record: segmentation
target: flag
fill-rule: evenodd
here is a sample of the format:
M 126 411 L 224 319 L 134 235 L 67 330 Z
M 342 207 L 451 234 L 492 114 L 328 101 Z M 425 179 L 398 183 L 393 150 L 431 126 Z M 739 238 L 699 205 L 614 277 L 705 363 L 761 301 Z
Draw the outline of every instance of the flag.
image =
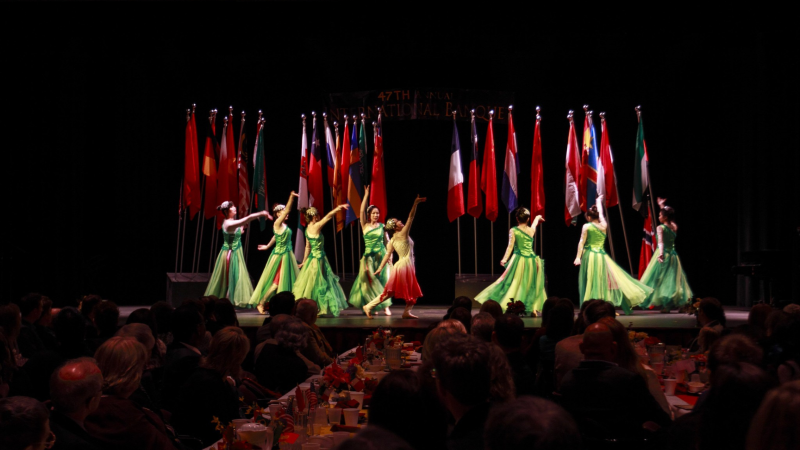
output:
M 299 411 L 304 411 L 306 408 L 306 400 L 305 396 L 303 392 L 299 387 L 299 384 L 296 388 L 295 393 L 295 397 L 297 402 L 297 406 Z
M 605 199 L 607 207 L 618 206 L 618 197 L 615 176 L 613 158 L 608 136 L 607 123 L 604 117 L 601 121 L 601 130 L 602 134 L 601 139 L 598 169 L 598 194 L 605 195 Z
M 228 171 L 229 200 L 235 203 L 238 199 L 238 173 L 236 153 L 236 149 L 234 139 L 234 132 L 233 115 L 231 111 L 229 118 L 227 132 L 225 136 L 229 159 L 227 167 Z
M 361 202 L 363 198 L 363 185 L 361 176 L 362 170 L 361 157 L 357 134 L 357 118 L 354 122 L 350 138 L 350 149 L 348 179 L 347 202 L 350 206 L 346 214 L 346 223 L 348 224 L 357 219 L 360 212 Z
M 350 155 L 350 147 L 349 124 L 346 116 L 341 146 L 339 148 L 340 157 L 339 160 L 339 187 L 337 199 L 337 206 L 347 203 L 347 193 L 349 177 Z M 345 211 L 341 210 L 337 212 L 337 231 L 342 230 L 346 224 L 346 215 Z
M 508 135 L 501 192 L 501 196 L 508 212 L 510 213 L 517 208 L 518 202 L 517 178 L 520 170 L 517 154 L 517 148 L 516 139 L 511 110 L 509 110 L 508 125 Z
M 480 191 L 480 172 L 479 151 L 477 131 L 475 124 L 474 113 L 471 122 L 471 148 L 469 154 L 471 158 L 469 165 L 468 203 L 467 207 L 469 214 L 476 218 L 480 216 L 483 208 L 482 199 Z
M 490 115 L 485 147 L 483 164 L 481 178 L 481 188 L 486 196 L 486 218 L 493 222 L 497 219 L 498 213 L 497 192 L 496 173 L 493 137 L 493 121 Z
M 639 119 L 636 144 L 633 190 L 633 208 L 641 212 L 640 208 L 644 202 L 644 198 L 649 185 L 648 170 L 648 157 L 644 135 L 642 118 L 640 114 Z
M 185 159 L 183 190 L 183 206 L 189 208 L 189 218 L 193 219 L 200 209 L 202 201 L 202 193 L 200 189 L 199 169 L 196 127 L 194 113 L 192 113 L 191 117 L 186 126 Z
M 598 156 L 595 131 L 591 115 L 588 112 L 585 117 L 584 125 L 583 144 L 580 184 L 580 193 L 581 209 L 585 212 L 589 208 L 596 203 L 597 193 L 598 163 Z
M 225 118 L 223 128 L 220 150 L 217 186 L 217 200 L 219 204 L 225 201 L 234 201 L 233 193 L 230 191 L 231 183 L 236 181 L 232 168 L 233 158 L 228 154 L 234 150 L 228 148 L 228 130 L 232 131 L 232 127 L 230 127 L 227 118 Z M 217 229 L 221 228 L 223 218 L 217 222 Z
M 306 390 L 305 393 L 306 400 L 308 405 L 308 409 L 315 408 L 318 406 L 318 395 L 315 393 L 311 387 L 310 389 Z
M 362 116 L 361 125 L 359 131 L 358 142 L 361 165 L 360 169 L 361 179 L 365 186 L 370 184 L 370 173 L 367 166 L 369 161 L 367 157 L 368 153 L 368 147 L 366 141 L 365 119 Z M 362 197 L 363 199 L 363 192 Z
M 246 138 L 244 130 L 244 126 L 245 122 L 243 113 L 240 128 L 240 135 L 237 160 L 238 178 L 238 209 L 240 217 L 246 217 L 249 213 L 249 209 L 250 191 L 248 174 L 246 162 Z
M 453 133 L 450 156 L 450 164 L 447 203 L 447 212 L 450 223 L 464 214 L 463 181 L 463 174 L 461 164 L 460 144 L 456 121 L 454 120 L 454 124 Z
M 370 195 L 369 201 L 378 208 L 379 214 L 379 222 L 385 222 L 387 211 L 386 182 L 385 178 L 384 157 L 384 153 L 382 137 L 382 123 L 381 116 L 379 113 L 375 130 L 375 136 Z
M 307 164 L 307 139 L 305 117 L 303 117 L 303 124 L 301 146 L 301 154 L 297 208 L 300 209 L 309 207 Z M 295 241 L 295 256 L 298 261 L 303 261 L 305 253 L 305 239 L 304 232 L 306 224 L 306 219 L 304 214 L 298 214 L 298 223 Z
M 652 225 L 652 218 L 649 206 L 647 209 L 647 216 L 644 223 L 642 242 L 640 252 L 640 256 L 638 274 L 638 278 L 641 279 L 651 259 L 655 249 L 655 234 Z
M 286 408 L 280 408 L 276 418 L 278 421 L 282 422 L 284 426 L 283 433 L 294 433 L 294 425 L 293 414 L 287 412 Z
M 580 156 L 572 117 L 570 115 L 570 120 L 565 168 L 565 221 L 567 225 L 575 225 L 577 221 L 576 217 L 581 214 L 579 190 L 579 184 L 581 167 Z
M 333 138 L 331 132 L 327 119 L 327 116 L 324 117 L 325 126 L 326 156 L 327 177 L 329 188 L 330 188 L 334 199 L 336 198 L 333 188 L 334 188 L 336 164 L 337 160 L 336 155 L 337 148 L 336 143 Z M 333 209 L 337 205 L 332 205 Z
M 204 214 L 205 219 L 210 219 L 214 217 L 217 212 L 216 208 L 217 204 L 216 197 L 217 191 L 217 171 L 214 147 L 214 140 L 213 121 L 208 130 L 205 146 L 202 169 L 203 174 L 206 176 L 205 185 L 205 191 Z
M 258 123 L 256 140 L 257 142 L 254 157 L 254 162 L 255 166 L 253 178 L 254 199 L 253 212 L 263 211 L 267 209 L 266 175 L 265 165 L 264 144 L 264 130 L 263 123 Z M 266 226 L 265 218 L 261 217 L 259 219 L 260 230 L 263 231 Z
M 543 178 L 542 147 L 541 147 L 540 124 L 541 118 L 537 113 L 537 118 L 534 133 L 531 169 L 531 214 L 533 218 L 540 214 L 544 219 L 545 213 L 545 198 Z
M 324 214 L 323 183 L 323 157 L 316 126 L 316 116 L 312 117 L 312 135 L 311 148 L 309 156 L 308 182 L 309 202 L 309 207 L 315 207 L 321 215 Z

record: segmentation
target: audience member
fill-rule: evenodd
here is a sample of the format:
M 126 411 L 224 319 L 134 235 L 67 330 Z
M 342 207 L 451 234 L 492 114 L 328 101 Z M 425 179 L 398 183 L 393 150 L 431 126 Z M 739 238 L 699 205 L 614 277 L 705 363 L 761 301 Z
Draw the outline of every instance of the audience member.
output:
M 697 338 L 690 344 L 690 350 L 695 352 L 699 351 L 703 352 L 708 351 L 711 346 L 717 339 L 723 335 L 723 331 L 726 326 L 726 319 L 724 311 L 720 302 L 716 298 L 710 297 L 705 297 L 699 303 L 697 313 L 697 322 L 701 329 Z
M 53 324 L 54 333 L 59 344 L 57 351 L 65 360 L 74 359 L 86 356 L 93 356 L 86 343 L 87 325 L 85 318 L 79 310 L 73 307 L 67 307 L 62 309 L 54 319 Z
M 471 298 L 464 296 L 460 296 L 455 298 L 452 305 L 448 309 L 442 320 L 447 320 L 452 318 L 452 314 L 456 309 L 460 307 L 465 309 L 471 314 L 473 304 L 473 300 Z
M 153 346 L 147 346 L 152 349 L 150 358 L 146 367 L 150 369 L 163 366 L 167 351 L 167 345 L 158 337 L 160 333 L 155 315 L 151 309 L 143 308 L 139 308 L 131 313 L 126 322 L 126 325 L 133 324 L 142 324 L 148 327 L 155 342 Z
M 768 303 L 760 303 L 753 306 L 749 312 L 747 324 L 739 327 L 734 331 L 746 334 L 747 335 L 757 342 L 765 338 L 766 336 L 766 322 L 773 309 Z
M 484 449 L 483 431 L 490 409 L 489 399 L 491 379 L 490 361 L 491 357 L 491 346 L 469 335 L 454 335 L 439 343 L 434 350 L 432 359 L 434 366 L 437 390 L 444 405 L 454 418 L 455 424 L 447 439 L 447 449 Z
M 55 350 L 59 346 L 52 328 L 53 318 L 58 311 L 52 308 L 53 303 L 51 299 L 45 296 L 42 296 L 42 313 L 37 321 L 34 322 L 35 329 L 46 350 Z
M 152 305 L 150 308 L 156 323 L 156 328 L 158 331 L 158 339 L 162 341 L 167 347 L 173 342 L 172 330 L 172 315 L 175 309 L 168 303 L 164 301 L 159 301 Z
M 581 311 L 573 329 L 573 336 L 568 337 L 561 340 L 555 345 L 555 357 L 554 368 L 556 387 L 557 389 L 560 385 L 561 380 L 566 373 L 575 368 L 577 368 L 583 358 L 583 354 L 579 347 L 583 337 L 583 333 L 586 328 L 605 317 L 615 317 L 616 315 L 613 304 L 600 300 L 593 299 L 583 303 Z
M 486 342 L 491 342 L 492 334 L 494 331 L 495 319 L 491 314 L 484 312 L 479 312 L 471 318 L 470 334 Z
M 44 344 L 38 333 L 34 324 L 40 317 L 42 313 L 42 295 L 37 293 L 29 293 L 16 302 L 19 308 L 21 316 L 21 325 L 17 342 L 19 351 L 23 357 L 29 358 L 34 354 L 45 349 Z
M 20 308 L 14 303 L 0 306 L 0 330 L 4 335 L 12 354 L 14 363 L 18 367 L 24 365 L 25 360 L 20 353 L 17 342 L 20 333 L 21 323 Z
M 536 383 L 534 393 L 545 398 L 551 398 L 556 388 L 555 366 L 556 352 L 556 347 L 559 342 L 568 337 L 574 325 L 574 307 L 570 299 L 556 299 L 548 312 L 547 323 L 544 334 L 538 340 L 538 360 Z M 551 301 L 552 297 L 545 302 Z
M 97 337 L 93 339 L 89 343 L 89 350 L 94 351 L 107 340 L 114 336 L 118 328 L 118 324 L 120 312 L 118 307 L 113 301 L 104 300 L 94 307 L 93 322 L 94 326 L 97 331 Z M 143 309 L 148 312 L 150 311 L 144 308 Z
M 306 328 L 307 343 L 301 352 L 306 358 L 321 367 L 329 366 L 333 361 L 333 352 L 332 348 L 319 327 L 315 325 L 319 311 L 318 305 L 315 301 L 308 299 L 301 299 L 297 301 L 295 315 L 302 321 Z
M 153 370 L 147 366 L 149 366 L 151 359 L 149 359 L 142 374 L 140 385 L 129 398 L 135 403 L 152 411 L 159 415 L 162 419 L 160 404 L 160 392 L 158 388 L 160 380 L 158 376 L 153 374 Z M 147 325 L 140 323 L 133 323 L 123 326 L 116 334 L 116 336 L 125 337 L 131 337 L 137 340 L 148 351 L 148 355 L 152 355 L 156 341 L 151 330 Z
M 800 403 L 800 379 L 782 385 L 768 392 L 765 398 L 762 402 L 753 419 L 747 435 L 746 448 L 750 450 L 795 450 L 800 448 Z
M 83 358 L 69 361 L 53 373 L 50 382 L 50 393 L 52 405 L 52 410 L 50 414 L 50 427 L 56 437 L 56 445 L 52 448 L 61 449 L 101 450 L 105 445 L 85 430 L 85 418 L 98 408 L 102 394 L 103 377 L 101 371 L 92 358 Z
M 214 313 L 216 320 L 216 330 L 211 330 L 212 336 L 218 331 L 223 328 L 231 326 L 239 326 L 239 322 L 237 316 L 234 306 L 228 299 L 217 299 L 214 303 Z
M 0 398 L 4 398 L 8 396 L 11 384 L 17 373 L 18 369 L 14 360 L 13 352 L 2 330 L 0 330 Z
M 337 450 L 417 450 L 400 437 L 391 432 L 380 427 L 370 424 L 362 429 L 355 437 L 346 440 L 335 449 Z
M 765 365 L 768 371 L 776 376 L 781 383 L 800 379 L 800 319 L 782 311 L 773 311 L 767 319 L 767 337 L 760 343 L 765 351 Z
M 484 302 L 481 306 L 479 311 L 489 313 L 495 319 L 504 313 L 501 306 L 497 301 L 491 299 Z
M 199 366 L 182 387 L 178 397 L 177 405 L 174 411 L 173 422 L 175 426 L 181 433 L 200 438 L 207 447 L 222 438 L 211 421 L 213 417 L 218 417 L 221 423 L 226 424 L 239 417 L 239 402 L 235 379 L 240 376 L 241 366 L 249 350 L 249 340 L 240 328 L 231 326 L 219 330 L 212 339 L 208 355 L 202 358 Z
M 422 360 L 424 361 L 431 360 L 435 348 L 437 344 L 449 336 L 459 334 L 464 334 L 467 332 L 463 329 L 463 325 L 457 321 L 450 322 L 449 320 L 441 322 L 441 323 L 427 334 L 423 343 L 422 354 Z M 459 325 L 458 327 L 452 326 L 442 326 L 440 325 L 447 322 L 453 323 Z
M 174 449 L 175 447 L 164 424 L 155 413 L 140 407 L 128 398 L 140 387 L 141 376 L 149 356 L 146 348 L 133 338 L 127 337 L 113 337 L 105 342 L 96 352 L 95 358 L 103 376 L 103 394 L 97 409 L 86 417 L 85 429 L 107 447 L 135 450 L 144 449 Z
M 618 366 L 615 362 L 619 345 L 614 339 L 609 327 L 602 323 L 594 323 L 587 328 L 579 347 L 584 356 L 578 367 L 567 373 L 561 383 L 562 404 L 572 414 L 584 436 L 599 439 L 613 439 L 636 438 L 644 435 L 644 423 L 650 421 L 662 426 L 669 424 L 671 420 L 650 393 L 643 378 L 637 374 Z
M 103 301 L 99 295 L 86 295 L 80 302 L 78 307 L 85 323 L 85 330 L 86 334 L 84 338 L 88 341 L 97 337 L 97 331 L 94 325 L 94 315 L 96 306 Z
M 307 327 L 301 320 L 295 317 L 284 315 L 273 316 L 270 326 L 270 332 L 274 337 L 275 344 L 267 341 L 255 363 L 256 374 L 259 384 L 266 388 L 283 394 L 296 387 L 298 383 L 305 381 L 307 377 L 307 367 L 305 361 L 296 353 L 301 352 L 307 344 Z
M 504 405 L 496 406 L 490 415 L 485 427 L 484 440 L 487 450 L 579 450 L 583 448 L 579 432 L 574 420 L 564 409 L 549 400 L 532 397 L 522 397 Z
M 169 410 L 173 409 L 175 397 L 183 383 L 194 371 L 203 355 L 198 346 L 204 337 L 206 332 L 204 318 L 195 306 L 188 304 L 175 310 L 172 317 L 173 343 L 168 346 L 164 362 L 162 397 L 163 406 Z
M 533 395 L 534 391 L 535 377 L 535 372 L 527 363 L 526 359 L 521 351 L 524 323 L 518 315 L 506 313 L 497 318 L 494 331 L 492 335 L 492 342 L 500 348 L 505 353 L 513 374 L 514 384 L 516 388 L 516 396 L 529 395 Z
M 257 330 L 256 337 L 256 342 L 259 343 L 263 342 L 273 337 L 269 333 L 269 325 L 272 319 L 277 316 L 283 314 L 288 315 L 292 315 L 296 303 L 294 294 L 290 291 L 285 291 L 276 294 L 270 301 L 267 306 L 269 312 L 269 316 L 264 321 L 261 327 Z
M 307 376 L 319 375 L 322 369 L 321 367 L 309 360 L 298 351 L 294 353 L 300 358 L 301 358 L 306 365 L 307 369 Z M 278 345 L 277 340 L 271 337 L 270 338 L 258 344 L 253 353 L 253 364 L 257 361 L 260 356 L 260 354 L 263 349 L 268 343 L 272 345 Z M 288 318 L 293 316 L 287 314 L 280 320 L 284 320 Z M 264 335 L 271 336 L 270 332 L 268 330 Z M 273 323 L 270 320 L 270 325 Z
M 490 363 L 491 376 L 489 401 L 493 404 L 509 402 L 515 398 L 517 390 L 514 379 L 514 374 L 504 351 L 497 345 L 489 343 L 490 353 Z
M 55 436 L 50 429 L 47 408 L 40 402 L 34 399 L 26 397 L 10 397 L 0 400 L 0 449 L 7 450 L 40 450 L 53 447 Z
M 470 334 L 470 329 L 472 316 L 471 311 L 465 308 L 461 307 L 457 307 L 451 312 L 449 320 L 456 320 L 462 323 L 465 329 L 466 333 Z
M 454 319 L 448 319 L 442 321 L 437 324 L 435 328 L 452 328 L 456 330 L 461 333 L 467 334 L 466 328 L 462 322 L 458 320 Z

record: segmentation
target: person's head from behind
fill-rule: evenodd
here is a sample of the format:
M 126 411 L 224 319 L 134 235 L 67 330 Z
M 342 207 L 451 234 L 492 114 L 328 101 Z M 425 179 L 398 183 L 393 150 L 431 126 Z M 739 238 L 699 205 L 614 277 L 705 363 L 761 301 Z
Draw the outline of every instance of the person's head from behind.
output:
M 422 356 L 422 360 L 430 360 L 433 356 L 433 352 L 436 346 L 444 339 L 452 335 L 461 334 L 465 334 L 466 332 L 460 322 L 456 321 L 451 321 L 461 326 L 461 328 L 454 326 L 438 326 L 430 331 L 426 336 L 423 343 Z M 443 323 L 449 321 L 442 321 L 439 325 Z
M 494 333 L 495 319 L 491 314 L 485 312 L 480 312 L 472 317 L 470 329 L 470 334 L 486 342 L 491 342 L 493 331 Z
M 530 211 L 526 208 L 522 207 L 518 207 L 515 213 L 515 216 L 518 224 L 521 225 L 527 224 L 529 222 L 531 215 Z
M 201 341 L 204 336 L 206 331 L 204 318 L 200 312 L 194 307 L 189 305 L 182 306 L 175 310 L 172 316 L 172 330 L 175 341 L 185 343 L 196 347 Z
M 156 339 L 153 335 L 152 331 L 147 325 L 140 323 L 131 323 L 133 324 L 128 324 L 120 328 L 115 335 L 121 337 L 131 337 L 144 346 L 149 355 L 155 346 Z
M 93 319 L 94 311 L 95 307 L 101 302 L 102 302 L 102 298 L 98 295 L 90 294 L 92 295 L 87 295 L 82 298 L 79 304 L 79 309 L 81 313 L 84 317 L 90 321 Z
M 93 318 L 93 322 L 98 331 L 101 336 L 111 336 L 116 332 L 120 313 L 118 306 L 113 301 L 104 300 L 95 306 Z M 145 310 L 149 312 L 146 308 Z
M 21 326 L 21 316 L 19 307 L 15 304 L 11 303 L 6 305 L 0 305 L 0 327 L 6 338 L 13 347 L 20 332 Z
M 596 205 L 593 205 L 586 211 L 585 216 L 587 222 L 591 222 L 595 221 L 599 219 L 599 212 Z
M 505 352 L 497 345 L 489 343 L 490 355 L 489 363 L 491 376 L 489 400 L 494 404 L 503 403 L 514 399 L 516 392 L 516 386 L 514 380 L 514 374 L 509 363 L 509 359 Z
M 740 334 L 732 334 L 716 340 L 710 348 L 708 356 L 708 369 L 712 374 L 720 367 L 724 365 L 739 363 L 748 363 L 757 366 L 761 364 L 763 359 L 763 350 L 748 337 Z
M 53 303 L 51 299 L 46 296 L 42 296 L 42 311 L 40 316 L 34 323 L 43 327 L 51 327 L 54 313 L 53 308 Z
M 471 298 L 464 296 L 460 296 L 455 298 L 451 309 L 454 309 L 460 307 L 464 308 L 469 311 L 472 311 L 473 301 Z
M 284 291 L 278 293 L 271 298 L 268 306 L 269 312 L 272 317 L 282 314 L 291 315 L 296 303 L 296 299 L 294 295 L 291 291 Z
M 42 315 L 42 302 L 43 296 L 38 293 L 29 293 L 16 302 L 19 307 L 22 319 L 30 323 L 34 322 Z
M 60 413 L 81 421 L 98 407 L 102 393 L 103 377 L 100 369 L 92 358 L 82 358 L 69 361 L 56 370 L 50 378 L 50 394 L 53 408 Z
M 574 326 L 575 317 L 573 303 L 568 299 L 558 299 L 554 303 L 550 310 L 545 332 L 548 339 L 557 342 L 569 336 Z
M 157 337 L 160 332 L 155 315 L 151 309 L 145 308 L 140 308 L 135 310 L 131 313 L 126 321 L 126 324 L 144 324 L 150 328 L 154 337 Z
M 215 314 L 218 324 L 222 326 L 238 326 L 238 318 L 233 304 L 228 299 L 217 299 L 215 302 Z
M 584 309 L 582 314 L 587 327 L 597 322 L 606 317 L 616 317 L 616 312 L 612 303 L 596 299 L 590 301 L 590 304 Z
M 472 407 L 487 401 L 489 397 L 491 379 L 490 356 L 491 352 L 490 345 L 466 334 L 459 334 L 450 336 L 437 344 L 432 357 L 435 373 L 437 389 L 445 404 L 452 412 L 458 408 Z
M 545 301 L 542 306 L 541 316 L 542 320 L 542 326 L 547 326 L 550 317 L 550 313 L 553 307 L 555 306 L 559 299 L 558 297 L 548 297 Z
M 800 399 L 800 379 L 782 385 L 768 392 L 756 413 L 751 424 L 748 434 L 746 448 L 750 450 L 794 450 L 800 447 Z
M 241 370 L 241 365 L 248 353 L 250 347 L 249 340 L 240 327 L 228 326 L 218 331 L 213 337 L 210 344 L 207 356 L 202 359 L 201 365 L 206 368 L 214 370 L 221 374 L 223 378 L 229 376 L 238 377 Z
M 485 301 L 480 308 L 480 312 L 484 312 L 489 313 L 492 317 L 496 318 L 503 314 L 502 306 L 496 301 L 491 299 Z
M 718 299 L 711 297 L 704 297 L 699 304 L 697 314 L 697 319 L 700 325 L 703 326 L 715 321 L 720 323 L 724 328 L 726 325 L 726 319 L 724 311 L 720 302 Z
M 614 340 L 611 330 L 607 325 L 600 323 L 594 323 L 587 328 L 584 333 L 582 342 L 580 345 L 580 350 L 583 355 L 585 360 L 597 360 L 611 362 L 616 362 L 617 350 L 618 345 Z
M 760 335 L 764 335 L 766 328 L 766 322 L 768 317 L 773 310 L 773 309 L 769 304 L 763 303 L 759 303 L 752 307 L 748 315 L 748 325 L 755 330 L 759 330 Z
M 466 332 L 469 333 L 470 329 L 472 316 L 471 311 L 467 309 L 459 306 L 453 310 L 450 316 L 450 320 L 456 320 L 462 323 L 464 327 Z
M 279 315 L 272 319 L 270 323 L 270 330 L 272 335 L 280 347 L 296 351 L 300 351 L 306 347 L 308 338 L 306 325 L 300 319 L 296 317 L 285 315 Z
M 317 303 L 313 300 L 309 299 L 299 299 L 296 304 L 295 316 L 305 323 L 309 325 L 313 325 L 316 321 L 319 311 L 319 307 Z
M 57 339 L 63 347 L 71 347 L 83 345 L 86 331 L 86 322 L 83 316 L 79 310 L 73 307 L 67 307 L 62 309 L 56 316 L 53 321 L 53 329 Z
M 551 401 L 542 398 L 525 396 L 494 408 L 487 421 L 484 434 L 484 440 L 487 450 L 575 450 L 584 449 L 576 423 L 566 410 Z
M 505 352 L 516 351 L 522 346 L 522 338 L 524 330 L 524 324 L 521 318 L 515 314 L 507 314 L 502 315 L 496 319 L 495 326 L 492 338 L 492 342 L 500 346 Z
M 628 336 L 628 331 L 623 324 L 613 317 L 605 317 L 597 323 L 608 327 L 611 333 L 613 341 L 616 343 L 616 354 L 614 362 L 621 367 L 634 372 L 639 372 L 639 359 L 631 342 Z
M 165 334 L 171 332 L 172 315 L 175 309 L 168 303 L 164 301 L 158 301 L 150 307 L 150 310 L 156 323 L 156 328 L 159 334 Z
M 112 337 L 100 346 L 95 354 L 95 359 L 102 372 L 104 381 L 103 390 L 106 395 L 111 395 L 126 399 L 139 387 L 143 371 L 149 355 L 144 346 L 132 337 Z
M 436 325 L 436 328 L 450 328 L 462 333 L 466 334 L 467 332 L 466 328 L 462 322 L 458 320 L 454 319 L 448 319 L 440 322 Z
M 56 436 L 50 431 L 48 411 L 44 404 L 33 398 L 17 396 L 0 399 L 0 449 L 7 450 L 39 450 L 51 448 Z

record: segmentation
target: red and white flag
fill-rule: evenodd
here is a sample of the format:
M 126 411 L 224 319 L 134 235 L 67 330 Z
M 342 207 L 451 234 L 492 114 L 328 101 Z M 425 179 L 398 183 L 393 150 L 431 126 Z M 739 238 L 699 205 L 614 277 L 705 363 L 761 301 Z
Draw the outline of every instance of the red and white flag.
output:
M 565 168 L 565 222 L 567 226 L 577 224 L 577 218 L 581 213 L 579 190 L 579 185 L 581 169 L 580 154 L 572 116 L 570 113 L 569 120 L 569 126 L 568 141 Z
M 202 173 L 206 176 L 205 185 L 204 218 L 209 219 L 214 218 L 218 212 L 217 208 L 217 167 L 215 153 L 215 144 L 214 116 L 209 118 L 210 124 L 206 140 L 202 168 Z
M 613 157 L 609 141 L 607 123 L 604 117 L 601 120 L 601 131 L 602 131 L 598 169 L 598 179 L 597 177 L 598 194 L 605 195 L 605 201 L 607 207 L 617 206 L 619 201 L 617 192 L 614 168 Z
M 297 205 L 298 209 L 309 207 L 308 188 L 308 173 L 307 150 L 307 140 L 305 116 L 303 116 L 303 121 L 301 147 L 301 155 L 299 176 L 298 199 Z M 306 224 L 306 219 L 304 214 L 298 214 L 298 224 L 295 241 L 295 256 L 298 261 L 303 261 L 305 250 L 305 239 L 304 232 Z
M 454 221 L 465 213 L 463 191 L 463 174 L 461 164 L 460 144 L 456 122 L 454 117 L 454 124 L 452 141 L 451 146 L 449 175 L 447 208 L 448 218 L 450 222 Z
M 531 214 L 533 218 L 539 215 L 545 218 L 545 198 L 543 176 L 542 151 L 541 143 L 540 128 L 541 117 L 537 114 L 534 134 L 531 169 Z
M 240 128 L 240 135 L 237 160 L 238 180 L 238 209 L 240 217 L 246 217 L 249 213 L 249 207 L 250 193 L 248 172 L 245 162 L 245 149 L 246 142 L 244 130 L 245 119 L 243 112 Z

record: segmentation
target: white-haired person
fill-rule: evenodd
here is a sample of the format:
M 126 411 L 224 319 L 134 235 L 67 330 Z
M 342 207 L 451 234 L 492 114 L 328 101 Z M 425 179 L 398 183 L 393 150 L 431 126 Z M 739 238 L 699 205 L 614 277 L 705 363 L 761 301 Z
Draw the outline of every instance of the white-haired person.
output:
M 293 190 L 286 204 L 273 204 L 272 212 L 277 215 L 273 225 L 273 236 L 267 245 L 259 245 L 258 250 L 265 251 L 274 246 L 275 247 L 269 257 L 258 283 L 254 290 L 249 302 L 250 307 L 255 306 L 260 314 L 266 314 L 266 305 L 277 292 L 291 291 L 299 273 L 299 269 L 293 253 L 292 238 L 292 231 L 285 223 L 297 195 Z

